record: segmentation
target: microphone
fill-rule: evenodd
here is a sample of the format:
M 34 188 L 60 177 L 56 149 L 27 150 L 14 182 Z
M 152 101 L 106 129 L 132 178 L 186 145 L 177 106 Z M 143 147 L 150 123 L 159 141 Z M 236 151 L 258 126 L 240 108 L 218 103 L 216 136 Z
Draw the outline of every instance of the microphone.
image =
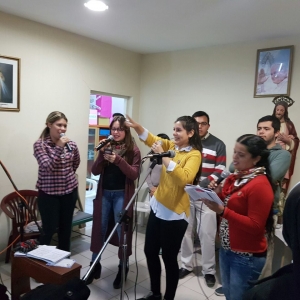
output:
M 228 170 L 223 170 L 221 174 L 220 178 L 218 178 L 217 182 L 216 180 L 216 185 L 218 185 L 226 178 L 231 174 Z
M 153 158 L 168 157 L 172 158 L 175 157 L 175 151 L 171 150 L 168 150 L 170 151 L 160 153 L 156 153 L 148 154 L 144 157 L 150 158 Z
M 106 139 L 101 141 L 97 147 L 95 147 L 95 150 L 98 151 L 102 148 L 107 144 L 114 140 L 113 136 L 111 135 Z
M 70 147 L 69 143 L 65 143 L 67 144 L 65 145 L 67 148 L 70 153 L 72 150 L 71 145 Z M 60 137 L 66 136 L 65 135 L 65 133 L 60 133 Z

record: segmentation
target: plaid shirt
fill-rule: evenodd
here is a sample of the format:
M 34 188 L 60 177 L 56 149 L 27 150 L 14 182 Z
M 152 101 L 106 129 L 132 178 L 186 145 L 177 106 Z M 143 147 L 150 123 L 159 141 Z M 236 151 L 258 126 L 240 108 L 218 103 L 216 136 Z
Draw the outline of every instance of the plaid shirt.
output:
M 38 162 L 39 167 L 38 176 L 38 180 L 36 186 L 37 190 L 41 190 L 47 194 L 56 195 L 63 195 L 71 193 L 78 185 L 75 173 L 80 163 L 80 155 L 76 143 L 72 141 L 68 142 L 72 149 L 72 152 L 69 152 L 66 147 L 61 147 L 54 144 L 48 135 L 44 140 L 40 139 L 34 143 L 34 155 Z

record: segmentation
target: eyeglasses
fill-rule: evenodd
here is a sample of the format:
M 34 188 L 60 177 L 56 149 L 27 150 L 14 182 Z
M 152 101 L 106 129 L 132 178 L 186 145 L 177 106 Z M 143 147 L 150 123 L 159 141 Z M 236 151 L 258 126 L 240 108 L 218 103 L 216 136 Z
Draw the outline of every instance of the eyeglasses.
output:
M 111 131 L 114 132 L 115 131 L 119 132 L 123 132 L 124 130 L 124 128 L 111 128 Z
M 201 126 L 207 126 L 209 124 L 206 122 L 198 122 L 198 125 Z

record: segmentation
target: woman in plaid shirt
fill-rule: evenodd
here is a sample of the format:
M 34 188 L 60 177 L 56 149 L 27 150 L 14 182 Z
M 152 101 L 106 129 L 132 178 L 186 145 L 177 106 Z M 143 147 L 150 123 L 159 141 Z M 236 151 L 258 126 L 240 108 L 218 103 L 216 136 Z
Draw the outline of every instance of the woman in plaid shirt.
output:
M 75 174 L 80 162 L 80 155 L 76 143 L 70 140 L 64 135 L 67 129 L 67 124 L 68 120 L 64 114 L 58 111 L 54 111 L 47 116 L 46 126 L 39 138 L 34 144 L 34 155 L 37 160 L 39 166 L 38 179 L 36 186 L 39 192 L 38 201 L 38 205 L 43 225 L 44 235 L 40 237 L 40 244 L 49 245 L 53 235 L 56 231 L 58 234 L 58 248 L 66 251 L 70 251 L 70 238 L 71 234 L 73 213 L 76 202 L 78 198 L 78 182 Z M 65 147 L 68 142 L 69 147 Z

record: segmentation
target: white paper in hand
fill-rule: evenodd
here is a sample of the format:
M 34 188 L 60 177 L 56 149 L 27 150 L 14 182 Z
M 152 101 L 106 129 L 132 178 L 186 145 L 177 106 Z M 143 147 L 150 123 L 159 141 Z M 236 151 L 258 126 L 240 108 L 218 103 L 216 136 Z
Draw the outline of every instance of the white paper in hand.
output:
M 207 188 L 203 188 L 198 185 L 197 186 L 193 185 L 186 185 L 185 190 L 189 195 L 191 200 L 196 201 L 203 198 L 211 201 L 221 205 L 225 205 L 224 204 L 222 201 L 214 191 Z

